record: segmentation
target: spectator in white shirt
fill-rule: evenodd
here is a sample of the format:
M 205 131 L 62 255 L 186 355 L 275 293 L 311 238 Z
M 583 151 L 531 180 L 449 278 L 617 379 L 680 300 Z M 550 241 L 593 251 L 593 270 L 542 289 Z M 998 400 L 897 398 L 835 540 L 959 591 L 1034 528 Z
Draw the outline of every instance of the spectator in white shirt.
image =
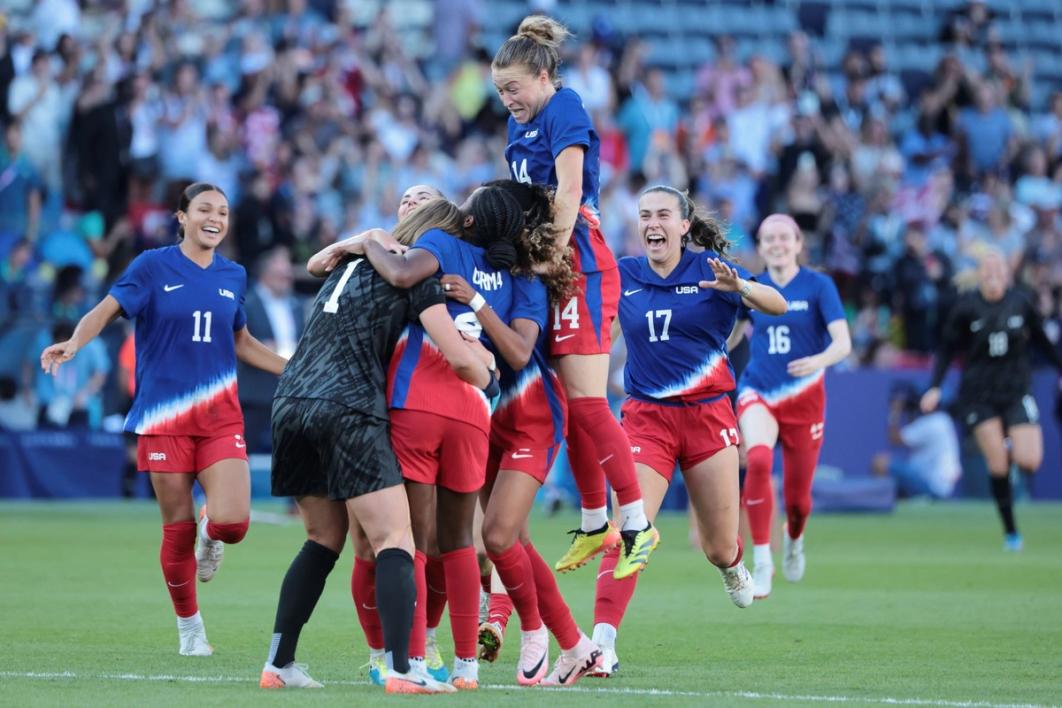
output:
M 962 473 L 958 440 L 953 420 L 949 414 L 941 410 L 925 415 L 920 414 L 918 393 L 912 386 L 902 386 L 890 402 L 889 428 L 891 441 L 906 448 L 907 454 L 902 457 L 881 453 L 873 460 L 873 472 L 879 476 L 891 476 L 897 483 L 897 495 L 902 498 L 927 496 L 936 500 L 950 497 Z

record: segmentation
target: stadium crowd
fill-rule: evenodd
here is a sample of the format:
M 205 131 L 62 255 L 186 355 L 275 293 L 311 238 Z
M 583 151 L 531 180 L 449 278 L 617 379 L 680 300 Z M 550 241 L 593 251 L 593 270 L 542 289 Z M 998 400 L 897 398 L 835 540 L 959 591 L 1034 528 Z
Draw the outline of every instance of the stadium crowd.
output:
M 244 0 L 227 16 L 222 3 L 83 0 L 42 0 L 0 21 L 0 427 L 102 425 L 106 415 L 123 413 L 131 390 L 129 332 L 114 325 L 95 351 L 54 382 L 35 365 L 42 347 L 61 338 L 139 251 L 174 241 L 176 195 L 192 180 L 221 185 L 234 207 L 233 237 L 226 241 L 227 254 L 247 266 L 256 282 L 251 289 L 274 333 L 261 339 L 290 353 L 302 321 L 298 305 L 315 286 L 303 277 L 306 258 L 344 233 L 393 225 L 399 196 L 409 184 L 431 184 L 458 201 L 479 183 L 507 173 L 496 157 L 503 154 L 506 116 L 489 79 L 492 47 L 481 44 L 486 0 L 430 1 L 433 51 L 414 51 L 387 9 L 370 16 L 344 0 Z M 733 39 L 718 34 L 713 58 L 698 71 L 693 95 L 672 95 L 665 71 L 650 64 L 644 43 L 614 32 L 604 17 L 572 44 L 563 79 L 582 96 L 601 138 L 603 228 L 618 256 L 636 252 L 637 195 L 646 184 L 688 185 L 691 194 L 727 221 L 737 254 L 753 272 L 760 269 L 751 238 L 764 214 L 791 213 L 805 232 L 809 261 L 831 273 L 841 291 L 854 338 L 851 366 L 889 366 L 923 362 L 935 345 L 942 314 L 955 297 L 955 282 L 987 247 L 1002 251 L 1018 279 L 1034 290 L 1056 347 L 1062 336 L 1062 89 L 1033 106 L 1030 69 L 1008 55 L 975 3 L 940 28 L 950 51 L 921 85 L 901 81 L 882 45 L 852 45 L 835 71 L 824 65 L 813 39 L 799 30 L 791 34 L 784 64 L 755 53 L 740 57 Z M 983 73 L 958 58 L 973 52 L 984 57 Z M 560 17 L 564 7 L 536 1 Z

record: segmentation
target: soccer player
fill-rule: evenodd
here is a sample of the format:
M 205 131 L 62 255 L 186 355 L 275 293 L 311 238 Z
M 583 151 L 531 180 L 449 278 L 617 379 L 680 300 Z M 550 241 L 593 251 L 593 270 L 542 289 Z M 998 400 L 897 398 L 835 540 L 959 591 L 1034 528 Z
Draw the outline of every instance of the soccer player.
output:
M 244 268 L 216 253 L 229 228 L 229 201 L 217 186 L 196 182 L 182 191 L 176 215 L 180 225 L 177 244 L 143 252 L 132 262 L 101 302 L 82 318 L 69 340 L 48 346 L 41 354 L 42 369 L 54 373 L 119 315 L 135 320 L 136 380 L 134 401 L 125 421 L 125 430 L 138 435 L 138 470 L 149 472 L 164 524 L 159 562 L 177 617 L 180 655 L 207 656 L 213 654 L 197 604 L 195 576 L 204 583 L 212 579 L 222 559 L 224 546 L 242 541 L 249 526 L 249 475 L 242 415 L 237 396 L 236 359 L 279 376 L 286 362 L 248 333 L 243 305 L 247 277 Z M 192 487 L 197 479 L 205 491 L 211 512 L 201 509 L 197 533 Z
M 770 594 L 774 570 L 770 544 L 775 499 L 771 476 L 774 446 L 781 440 L 783 455 L 783 490 L 786 518 L 783 546 L 783 573 L 787 580 L 795 583 L 803 577 L 805 565 L 803 534 L 811 509 L 811 487 L 823 439 L 825 412 L 824 370 L 846 358 L 851 348 L 848 326 L 836 287 L 828 276 L 800 266 L 798 259 L 805 241 L 797 224 L 789 215 L 772 214 L 763 221 L 757 233 L 757 250 L 768 268 L 756 280 L 778 290 L 788 303 L 788 311 L 780 317 L 766 318 L 756 312 L 747 313 L 753 327 L 750 358 L 738 385 L 738 417 L 747 452 L 747 469 L 743 497 L 753 541 L 754 596 L 761 600 Z
M 618 543 L 622 534 L 629 536 L 615 572 L 621 578 L 640 571 L 660 539 L 657 530 L 648 522 L 628 440 L 609 408 L 606 396 L 611 329 L 619 297 L 619 278 L 616 263 L 599 228 L 597 214 L 599 179 L 599 139 L 577 92 L 558 87 L 559 47 L 570 32 L 562 25 L 544 15 L 524 18 L 515 34 L 502 45 L 492 61 L 492 79 L 509 115 L 505 157 L 515 181 L 549 185 L 556 189 L 553 220 L 557 244 L 570 247 L 574 269 L 581 275 L 572 294 L 565 300 L 554 304 L 549 324 L 550 354 L 566 391 L 569 413 L 567 440 L 572 470 L 581 498 L 582 518 L 569 549 L 554 567 L 563 573 L 587 563 L 593 556 Z M 609 522 L 606 510 L 605 477 L 616 492 L 620 506 L 620 535 Z
M 301 342 L 279 383 L 273 409 L 274 449 L 272 484 L 274 496 L 295 496 L 307 531 L 307 541 L 292 563 L 282 584 L 271 647 L 260 684 L 263 688 L 319 687 L 295 661 L 295 650 L 302 627 L 308 621 L 344 543 L 349 515 L 357 519 L 376 556 L 375 589 L 389 671 L 385 687 L 388 693 L 436 693 L 456 690 L 409 665 L 408 648 L 416 595 L 409 507 L 398 463 L 391 448 L 386 390 L 387 368 L 408 324 L 415 320 L 432 339 L 441 359 L 453 372 L 458 386 L 485 388 L 487 396 L 498 391 L 494 377 L 461 338 L 447 312 L 437 281 L 427 280 L 404 292 L 391 286 L 362 258 L 353 258 L 334 270 L 319 292 Z M 443 213 L 457 212 L 447 201 L 435 200 L 401 223 L 394 232 L 398 243 L 409 246 Z
M 455 655 L 450 681 L 460 689 L 478 689 L 477 645 L 480 573 L 472 538 L 473 517 L 478 494 L 484 482 L 490 425 L 491 401 L 455 381 L 451 371 L 439 366 L 439 355 L 420 327 L 411 325 L 393 360 L 388 379 L 393 444 L 407 484 L 417 550 L 418 602 L 410 651 L 419 666 L 425 651 L 426 606 L 425 549 L 426 528 L 434 523 L 444 568 Z M 447 305 L 459 329 L 475 339 L 483 334 L 475 313 L 488 306 L 506 320 L 514 299 L 511 269 L 517 258 L 514 242 L 524 227 L 524 217 L 517 200 L 497 186 L 478 189 L 454 216 L 438 221 L 406 254 L 393 254 L 375 241 L 364 242 L 365 255 L 385 279 L 399 287 L 408 287 L 430 277 L 447 273 L 459 274 L 479 290 L 467 306 L 451 300 Z
M 628 351 L 623 383 L 628 396 L 622 408 L 622 425 L 629 435 L 649 518 L 654 518 L 670 484 L 674 468 L 678 464 L 699 520 L 700 544 L 709 562 L 720 570 L 727 593 L 739 608 L 752 603 L 752 580 L 742 561 L 742 548 L 739 534 L 738 425 L 727 392 L 735 387 L 725 345 L 743 306 L 772 316 L 786 312 L 786 301 L 773 287 L 752 281 L 744 270 L 723 261 L 728 244 L 717 221 L 699 214 L 689 196 L 669 186 L 652 186 L 639 196 L 639 231 L 646 256 L 621 259 L 619 264 L 623 293 L 619 308 L 619 322 Z M 598 575 L 593 640 L 604 652 L 601 669 L 591 675 L 608 676 L 618 668 L 615 646 L 616 633 L 634 591 L 638 577 L 617 580 L 611 572 L 619 557 L 615 548 L 604 555 Z
M 954 408 L 957 418 L 971 431 L 986 461 L 990 477 L 991 489 L 1005 532 L 1004 549 L 1019 552 L 1024 544 L 1014 519 L 1010 475 L 1011 464 L 1027 475 L 1035 473 L 1042 462 L 1043 444 L 1037 406 L 1030 392 L 1030 344 L 1035 345 L 1058 370 L 1062 372 L 1062 359 L 1045 334 L 1041 316 L 1029 292 L 1012 284 L 1004 255 L 990 249 L 981 257 L 978 267 L 978 289 L 962 295 L 950 313 L 934 364 L 930 386 L 921 399 L 922 411 L 934 411 L 940 403 L 940 386 L 947 368 L 957 355 L 963 362 L 958 398 Z
M 571 686 L 600 663 L 601 651 L 579 629 L 558 588 L 553 572 L 531 543 L 528 531 L 529 514 L 563 439 L 565 423 L 564 390 L 548 362 L 547 322 L 550 299 L 562 298 L 575 277 L 570 268 L 545 274 L 552 294 L 538 277 L 529 273 L 536 265 L 563 262 L 552 234 L 550 193 L 541 186 L 509 181 L 488 183 L 505 189 L 519 200 L 527 224 L 517 248 L 523 268 L 513 276 L 514 303 L 507 323 L 491 308 L 481 308 L 475 315 L 501 357 L 499 363 L 502 397 L 492 417 L 486 479 L 483 538 L 486 551 L 508 595 L 494 592 L 494 599 L 504 598 L 509 608 L 514 606 L 521 620 L 521 645 L 516 676 L 519 685 Z M 500 652 L 505 612 L 496 620 L 498 608 L 493 606 L 490 619 L 480 626 L 481 657 L 492 662 Z M 467 305 L 477 293 L 461 276 L 449 274 L 442 279 L 447 296 Z M 562 652 L 549 676 L 549 633 L 556 637 Z

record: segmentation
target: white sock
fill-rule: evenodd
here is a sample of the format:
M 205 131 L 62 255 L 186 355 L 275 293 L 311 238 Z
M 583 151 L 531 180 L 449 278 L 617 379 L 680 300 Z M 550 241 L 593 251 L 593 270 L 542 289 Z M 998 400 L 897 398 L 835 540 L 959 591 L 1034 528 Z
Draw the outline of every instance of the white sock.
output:
M 643 500 L 639 499 L 635 501 L 619 507 L 621 523 L 621 531 L 635 530 L 638 531 L 644 530 L 649 524 L 644 512 L 644 505 Z
M 177 624 L 180 631 L 184 632 L 202 628 L 203 622 L 200 614 L 197 610 L 195 614 L 187 618 L 177 617 Z
M 596 531 L 604 526 L 608 522 L 607 511 L 607 507 L 603 507 L 591 509 L 583 507 L 581 510 L 581 530 L 585 532 Z
M 773 566 L 773 562 L 770 544 L 758 544 L 753 546 L 753 561 L 755 566 Z
M 595 644 L 602 648 L 614 649 L 617 632 L 616 627 L 606 623 L 599 623 L 594 625 L 592 640 Z
M 377 659 L 383 657 L 386 651 L 382 648 L 376 648 L 370 647 L 370 659 Z
M 426 630 L 426 640 L 435 640 L 436 636 L 436 628 L 432 627 L 428 627 Z

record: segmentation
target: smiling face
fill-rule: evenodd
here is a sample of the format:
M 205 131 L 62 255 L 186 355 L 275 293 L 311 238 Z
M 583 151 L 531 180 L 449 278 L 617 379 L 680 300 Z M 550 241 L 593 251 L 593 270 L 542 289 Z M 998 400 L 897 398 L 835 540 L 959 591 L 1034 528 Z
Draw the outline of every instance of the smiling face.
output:
M 690 230 L 690 220 L 683 216 L 682 203 L 677 195 L 663 191 L 653 191 L 643 194 L 639 200 L 639 231 L 643 247 L 650 262 L 655 265 L 667 266 L 678 262 L 682 252 L 683 236 Z
M 985 299 L 991 301 L 997 301 L 1002 298 L 1009 284 L 1009 274 L 1007 265 L 1002 255 L 995 251 L 990 251 L 981 257 L 978 267 L 978 277 L 980 290 Z
M 229 223 L 229 206 L 227 198 L 219 192 L 211 190 L 198 194 L 190 201 L 187 211 L 177 211 L 177 217 L 182 227 L 185 238 L 198 247 L 205 249 L 215 249 L 226 236 Z
M 414 185 L 407 189 L 403 194 L 401 198 L 397 213 L 399 222 L 417 207 L 432 199 L 442 197 L 442 195 L 436 188 L 426 185 Z
M 518 123 L 525 124 L 532 120 L 539 112 L 556 90 L 549 78 L 548 72 L 544 69 L 537 74 L 532 73 L 526 65 L 514 64 L 503 68 L 492 67 L 492 76 L 493 82 L 504 106 Z
M 794 225 L 788 219 L 768 217 L 761 226 L 758 235 L 757 251 L 769 268 L 779 270 L 789 268 L 797 264 L 797 258 L 803 248 L 803 241 Z

